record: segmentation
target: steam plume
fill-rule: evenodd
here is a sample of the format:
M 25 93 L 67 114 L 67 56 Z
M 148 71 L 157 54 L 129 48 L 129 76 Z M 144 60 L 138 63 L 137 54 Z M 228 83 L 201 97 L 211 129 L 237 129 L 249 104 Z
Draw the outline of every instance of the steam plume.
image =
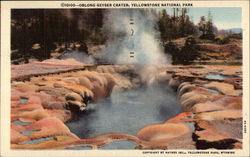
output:
M 106 49 L 99 54 L 103 54 L 101 58 L 103 58 L 107 62 L 122 64 L 169 64 L 170 62 L 167 57 L 163 53 L 162 48 L 159 43 L 159 33 L 157 30 L 157 23 L 156 16 L 151 10 L 139 9 L 111 9 L 106 12 L 104 19 L 104 25 L 103 29 L 104 35 L 109 39 L 106 43 Z

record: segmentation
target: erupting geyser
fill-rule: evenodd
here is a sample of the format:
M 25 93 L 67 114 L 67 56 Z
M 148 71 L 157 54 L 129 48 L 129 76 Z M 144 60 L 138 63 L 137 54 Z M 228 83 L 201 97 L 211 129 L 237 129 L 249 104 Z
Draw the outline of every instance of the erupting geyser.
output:
M 100 52 L 101 56 L 101 60 L 105 62 L 121 64 L 132 64 L 130 63 L 139 64 L 170 64 L 169 57 L 166 57 L 166 55 L 163 55 L 163 51 L 161 46 L 159 42 L 160 40 L 160 35 L 157 29 L 156 13 L 152 10 L 140 9 L 113 9 L 107 11 L 104 18 L 104 24 L 103 29 L 104 35 L 109 39 L 106 43 L 106 48 Z M 133 52 L 134 57 L 131 57 L 130 52 Z

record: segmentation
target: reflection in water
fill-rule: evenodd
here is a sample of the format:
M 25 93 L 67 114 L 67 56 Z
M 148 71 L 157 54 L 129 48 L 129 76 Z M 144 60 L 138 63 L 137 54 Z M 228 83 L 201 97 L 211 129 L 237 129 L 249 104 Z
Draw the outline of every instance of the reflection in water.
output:
M 98 102 L 94 104 L 89 104 L 86 111 L 82 114 L 78 120 L 67 123 L 67 125 L 70 129 L 70 130 L 81 138 L 88 138 L 97 136 L 102 134 L 115 132 L 120 133 L 136 134 L 140 129 L 148 125 L 156 123 L 162 123 L 167 119 L 174 116 L 181 111 L 175 92 L 170 89 L 163 88 L 159 86 L 153 86 L 155 87 L 142 88 L 129 90 L 121 92 L 113 91 L 112 95 L 108 98 L 104 100 Z

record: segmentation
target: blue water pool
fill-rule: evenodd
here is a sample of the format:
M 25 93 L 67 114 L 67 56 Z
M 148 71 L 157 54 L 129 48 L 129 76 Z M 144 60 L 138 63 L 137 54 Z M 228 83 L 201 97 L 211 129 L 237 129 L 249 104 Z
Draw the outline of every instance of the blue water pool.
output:
M 213 79 L 222 80 L 229 78 L 230 78 L 234 77 L 229 75 L 215 74 L 212 73 L 210 74 L 205 75 L 205 78 L 209 79 Z
M 159 86 L 153 86 L 155 87 L 146 88 L 134 89 L 121 92 L 113 91 L 112 95 L 108 98 L 102 101 L 100 101 L 94 104 L 89 104 L 87 108 L 86 112 L 81 115 L 78 120 L 67 123 L 67 125 L 71 131 L 81 138 L 88 138 L 97 136 L 102 134 L 109 133 L 126 133 L 134 135 L 142 128 L 148 125 L 165 122 L 165 120 L 178 114 L 181 110 L 176 94 L 176 93 L 171 90 L 173 89 L 163 88 Z M 133 148 L 130 145 L 126 146 L 126 142 L 120 142 L 125 145 L 120 147 L 125 148 Z M 109 146 L 103 148 L 113 147 L 112 144 Z

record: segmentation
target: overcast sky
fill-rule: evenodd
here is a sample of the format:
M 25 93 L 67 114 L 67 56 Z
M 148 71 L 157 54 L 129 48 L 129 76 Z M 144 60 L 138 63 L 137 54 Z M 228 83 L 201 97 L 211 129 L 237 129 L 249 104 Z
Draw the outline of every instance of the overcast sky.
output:
M 211 8 L 189 8 L 188 13 L 195 24 L 197 24 L 199 21 L 201 16 L 206 16 L 207 18 L 208 12 L 210 9 L 211 13 L 214 25 L 215 25 L 220 29 L 239 28 L 241 28 L 241 24 L 242 20 L 241 15 L 241 8 L 237 7 L 231 7 L 233 8 L 225 7 L 215 7 Z M 170 14 L 172 14 L 173 10 L 172 12 L 173 9 L 168 8 L 167 11 Z

